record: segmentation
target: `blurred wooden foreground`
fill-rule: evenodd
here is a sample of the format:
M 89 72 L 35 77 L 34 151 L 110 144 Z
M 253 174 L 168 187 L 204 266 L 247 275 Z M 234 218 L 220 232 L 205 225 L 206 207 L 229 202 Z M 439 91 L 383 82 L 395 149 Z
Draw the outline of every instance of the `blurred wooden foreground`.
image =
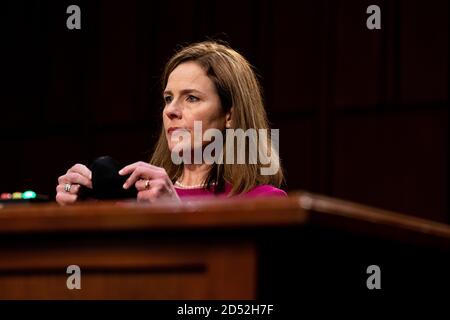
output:
M 381 290 L 387 294 L 409 293 L 428 294 L 434 290 L 449 289 L 450 226 L 344 201 L 306 193 L 296 193 L 287 198 L 239 199 L 188 201 L 181 204 L 166 203 L 147 205 L 132 202 L 110 203 L 86 203 L 65 207 L 54 204 L 8 206 L 0 209 L 0 299 L 278 299 L 293 298 L 293 293 L 316 294 L 346 292 L 353 294 L 365 294 L 370 292 L 366 285 L 368 265 L 378 265 L 381 271 Z M 69 290 L 66 285 L 68 265 L 78 265 L 81 269 L 81 290 Z

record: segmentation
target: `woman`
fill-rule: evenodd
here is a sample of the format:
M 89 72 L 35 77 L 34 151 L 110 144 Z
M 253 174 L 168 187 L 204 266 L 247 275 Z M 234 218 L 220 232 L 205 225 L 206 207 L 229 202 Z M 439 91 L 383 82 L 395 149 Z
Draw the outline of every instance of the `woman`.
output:
M 216 195 L 223 196 L 286 196 L 285 192 L 278 188 L 282 182 L 283 176 L 275 144 L 267 134 L 260 141 L 258 153 L 271 158 L 273 163 L 277 163 L 276 171 L 270 174 L 260 174 L 268 164 L 264 156 L 256 161 L 248 161 L 250 156 L 244 156 L 247 161 L 243 163 L 234 161 L 244 152 L 248 155 L 251 149 L 252 138 L 247 139 L 244 145 L 228 147 L 235 137 L 227 135 L 234 129 L 243 129 L 239 132 L 268 130 L 269 126 L 264 108 L 260 87 L 252 68 L 244 57 L 226 45 L 210 41 L 193 44 L 183 48 L 170 59 L 164 70 L 162 80 L 164 107 L 162 114 L 163 120 L 163 127 L 150 163 L 138 162 L 128 165 L 118 172 L 122 175 L 130 175 L 123 187 L 127 188 L 134 187 L 138 189 L 137 201 L 154 201 L 160 199 L 172 199 L 178 201 L 184 197 Z M 70 204 L 77 200 L 80 184 L 92 189 L 91 172 L 87 167 L 77 163 L 58 179 L 56 201 L 61 204 Z M 223 141 L 224 147 L 212 153 L 213 157 L 229 161 L 199 162 L 186 161 L 186 156 L 205 150 L 213 142 L 206 139 L 196 140 L 195 133 L 199 133 L 202 137 L 209 131 L 227 132 Z M 184 161 L 174 162 L 175 152 L 183 156 Z M 234 152 L 238 154 L 229 157 L 225 156 Z M 200 133 L 196 124 L 201 124 Z

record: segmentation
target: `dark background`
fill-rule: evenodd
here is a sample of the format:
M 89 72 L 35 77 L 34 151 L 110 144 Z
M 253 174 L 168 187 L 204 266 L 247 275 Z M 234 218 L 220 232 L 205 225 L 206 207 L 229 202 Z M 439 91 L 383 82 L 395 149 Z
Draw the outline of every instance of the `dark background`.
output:
M 264 88 L 266 105 L 273 128 L 280 128 L 280 152 L 286 171 L 288 191 L 302 189 L 450 223 L 448 204 L 448 0 L 419 1 L 405 0 L 379 1 L 319 0 L 297 1 L 242 0 L 222 1 L 201 0 L 185 1 L 9 1 L 0 3 L 1 66 L 0 117 L 0 192 L 22 191 L 29 189 L 54 196 L 57 178 L 76 162 L 87 164 L 97 156 L 109 154 L 126 164 L 140 160 L 148 161 L 160 126 L 161 90 L 159 80 L 163 66 L 178 45 L 213 37 L 226 40 L 257 68 Z M 382 30 L 366 29 L 366 8 L 373 3 L 381 7 Z M 66 8 L 73 3 L 81 7 L 81 30 L 68 30 Z

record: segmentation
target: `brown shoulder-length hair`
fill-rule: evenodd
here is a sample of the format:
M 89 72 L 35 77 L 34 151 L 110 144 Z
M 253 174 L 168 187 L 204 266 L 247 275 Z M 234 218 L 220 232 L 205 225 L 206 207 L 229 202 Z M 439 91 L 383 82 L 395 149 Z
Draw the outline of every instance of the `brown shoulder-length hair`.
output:
M 195 43 L 182 48 L 172 56 L 166 65 L 162 75 L 162 90 L 166 87 L 169 75 L 176 67 L 184 62 L 193 61 L 199 64 L 214 83 L 221 102 L 221 106 L 224 112 L 228 112 L 232 107 L 231 118 L 231 126 L 234 130 L 239 128 L 245 131 L 249 129 L 269 129 L 268 121 L 263 102 L 260 85 L 250 64 L 243 56 L 225 44 L 212 41 Z M 279 167 L 278 171 L 272 175 L 260 175 L 260 169 L 265 166 L 258 160 L 256 164 L 228 164 L 224 163 L 218 164 L 213 164 L 204 182 L 207 189 L 213 188 L 216 192 L 223 192 L 226 183 L 232 184 L 232 189 L 229 195 L 244 193 L 259 185 L 268 184 L 279 187 L 283 181 L 283 174 L 278 154 L 268 134 L 267 148 L 270 148 L 270 156 L 273 161 L 278 161 Z M 183 173 L 183 164 L 175 165 L 171 159 L 171 155 L 163 126 L 150 162 L 152 164 L 164 168 L 170 178 L 174 183 Z M 246 148 L 248 156 L 248 142 L 246 141 Z

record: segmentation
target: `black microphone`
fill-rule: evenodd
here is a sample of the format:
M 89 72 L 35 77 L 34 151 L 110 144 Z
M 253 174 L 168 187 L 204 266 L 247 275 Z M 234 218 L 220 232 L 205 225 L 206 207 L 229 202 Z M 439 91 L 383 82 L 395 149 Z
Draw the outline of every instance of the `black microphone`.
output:
M 81 186 L 79 193 L 79 198 L 82 199 L 92 198 L 90 199 L 106 200 L 119 199 L 136 198 L 138 192 L 136 188 L 133 186 L 127 189 L 123 189 L 123 185 L 130 175 L 124 176 L 119 175 L 118 171 L 123 167 L 118 161 L 109 156 L 103 156 L 94 160 L 89 168 L 92 172 L 92 184 L 93 188 L 91 189 Z

